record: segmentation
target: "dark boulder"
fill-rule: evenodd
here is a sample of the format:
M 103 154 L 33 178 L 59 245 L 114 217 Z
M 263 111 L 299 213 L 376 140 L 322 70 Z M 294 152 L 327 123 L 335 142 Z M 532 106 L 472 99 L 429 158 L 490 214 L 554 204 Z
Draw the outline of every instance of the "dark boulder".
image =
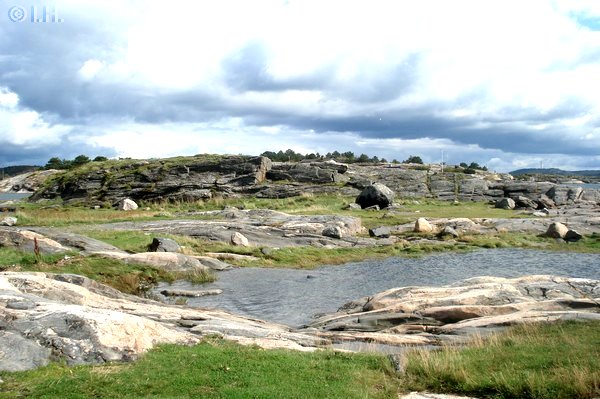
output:
M 386 186 L 379 183 L 375 183 L 369 186 L 368 186 L 360 193 L 355 202 L 360 205 L 364 209 L 376 205 L 380 207 L 381 209 L 390 206 L 393 202 L 395 195 L 393 191 Z
M 148 245 L 148 252 L 180 252 L 181 248 L 177 242 L 171 239 L 167 238 L 154 238 L 151 244 Z

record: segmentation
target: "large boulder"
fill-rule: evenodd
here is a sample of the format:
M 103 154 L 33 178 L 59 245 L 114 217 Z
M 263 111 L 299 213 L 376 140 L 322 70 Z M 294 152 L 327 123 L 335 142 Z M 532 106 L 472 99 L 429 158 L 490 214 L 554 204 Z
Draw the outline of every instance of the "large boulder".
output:
M 546 236 L 553 238 L 565 238 L 569 230 L 569 228 L 563 224 L 559 222 L 558 222 L 551 223 L 546 232 Z
M 511 210 L 515 208 L 516 204 L 514 200 L 510 198 L 502 198 L 495 203 L 495 207 L 498 208 L 507 210 Z
M 520 208 L 528 208 L 535 209 L 538 207 L 538 203 L 535 201 L 527 197 L 523 196 L 516 196 L 514 199 L 516 206 Z
M 557 205 L 565 205 L 570 204 L 581 199 L 584 190 L 580 187 L 573 187 L 560 185 L 551 188 L 547 193 L 547 196 L 553 200 Z
M 543 194 L 538 198 L 537 203 L 538 201 L 538 207 L 542 209 L 544 208 L 549 209 L 556 208 L 556 203 L 550 198 L 545 194 Z
M 377 205 L 382 209 L 390 206 L 393 202 L 395 195 L 393 191 L 386 186 L 380 183 L 375 183 L 368 186 L 360 193 L 355 202 L 360 205 L 364 209 L 373 206 Z
M 235 246 L 240 246 L 247 247 L 249 246 L 249 242 L 247 238 L 242 234 L 238 232 L 234 232 L 231 236 L 230 243 Z
M 130 211 L 138 209 L 138 206 L 136 202 L 131 199 L 127 198 L 126 199 L 122 199 L 118 204 L 118 209 L 124 211 Z
M 418 218 L 415 223 L 414 228 L 414 232 L 421 233 L 429 233 L 433 231 L 434 227 L 424 218 Z

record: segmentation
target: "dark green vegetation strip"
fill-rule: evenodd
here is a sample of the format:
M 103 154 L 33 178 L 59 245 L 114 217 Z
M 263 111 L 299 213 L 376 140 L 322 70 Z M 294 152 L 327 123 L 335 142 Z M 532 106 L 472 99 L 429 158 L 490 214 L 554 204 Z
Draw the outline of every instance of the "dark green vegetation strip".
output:
M 0 398 L 177 398 L 397 398 L 397 382 L 390 363 L 385 356 L 348 354 L 328 352 L 305 353 L 281 350 L 264 350 L 254 347 L 243 347 L 236 344 L 213 340 L 193 347 L 163 346 L 149 352 L 140 360 L 131 364 L 115 364 L 99 366 L 84 366 L 69 368 L 63 365 L 53 365 L 38 370 L 11 374 L 0 373 L 5 382 L 0 388 Z
M 528 325 L 515 328 L 491 339 L 477 342 L 465 349 L 448 348 L 440 351 L 417 351 L 408 356 L 407 374 L 403 377 L 402 386 L 408 390 L 428 390 L 438 392 L 457 393 L 484 398 L 566 399 L 571 398 L 588 399 L 600 397 L 600 322 L 567 322 L 549 325 Z

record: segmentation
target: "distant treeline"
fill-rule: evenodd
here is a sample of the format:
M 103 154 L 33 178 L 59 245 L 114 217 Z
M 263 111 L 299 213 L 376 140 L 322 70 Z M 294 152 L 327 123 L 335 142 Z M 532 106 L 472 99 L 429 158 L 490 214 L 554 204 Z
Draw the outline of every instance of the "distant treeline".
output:
M 529 168 L 527 169 L 521 169 L 510 172 L 510 174 L 514 176 L 525 175 L 538 175 L 561 176 L 565 176 L 570 177 L 574 176 L 587 177 L 600 177 L 600 170 L 584 170 L 568 171 L 555 168 Z
M 0 179 L 12 177 L 17 175 L 34 171 L 39 169 L 39 166 L 25 165 L 19 165 L 17 166 L 10 166 L 4 167 L 0 169 Z
M 386 158 L 380 158 L 376 156 L 370 156 L 363 153 L 357 156 L 354 152 L 350 151 L 342 152 L 337 151 L 329 152 L 325 154 L 315 153 L 304 154 L 288 149 L 289 150 L 276 152 L 270 151 L 266 151 L 261 154 L 261 156 L 267 157 L 273 161 L 280 162 L 299 162 L 305 160 L 333 160 L 344 163 L 392 163 L 396 164 L 400 163 L 396 158 L 389 162 Z M 423 164 L 422 159 L 418 156 L 411 156 L 401 163 L 411 163 Z
M 346 163 L 388 163 L 397 164 L 401 163 L 408 164 L 423 164 L 424 162 L 420 156 L 412 155 L 400 162 L 396 159 L 389 161 L 384 158 L 380 158 L 376 156 L 370 156 L 364 153 L 357 156 L 351 151 L 341 152 L 337 151 L 329 152 L 325 154 L 316 153 L 302 154 L 289 149 L 285 151 L 280 151 L 276 152 L 272 151 L 265 151 L 260 155 L 267 157 L 273 161 L 280 162 L 299 162 L 305 160 L 327 160 L 332 159 L 339 162 Z M 487 166 L 482 166 L 475 162 L 469 164 L 462 162 L 459 166 L 462 172 L 469 173 L 473 173 L 477 170 L 487 171 Z
M 70 169 L 86 164 L 90 162 L 100 162 L 107 161 L 109 158 L 102 156 L 98 156 L 92 159 L 85 155 L 80 155 L 71 160 L 61 159 L 57 157 L 51 157 L 44 167 L 44 169 L 56 169 L 63 170 Z

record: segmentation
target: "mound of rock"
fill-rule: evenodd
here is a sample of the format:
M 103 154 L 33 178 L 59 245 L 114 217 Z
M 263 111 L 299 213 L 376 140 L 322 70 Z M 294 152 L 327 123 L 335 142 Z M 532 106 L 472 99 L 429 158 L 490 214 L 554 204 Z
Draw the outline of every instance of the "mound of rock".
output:
M 451 341 L 477 331 L 492 330 L 508 325 L 531 322 L 562 320 L 600 320 L 600 281 L 596 280 L 547 276 L 528 276 L 512 279 L 493 277 L 481 277 L 469 279 L 445 287 L 406 287 L 393 289 L 346 304 L 337 313 L 325 316 L 312 323 L 310 327 L 321 332 L 322 336 L 337 341 L 362 338 L 366 341 L 393 344 L 435 344 L 441 341 Z
M 163 343 L 194 344 L 200 341 L 203 336 L 216 334 L 243 344 L 255 344 L 265 348 L 286 348 L 300 350 L 312 350 L 323 341 L 310 335 L 292 332 L 286 327 L 236 316 L 225 312 L 185 308 L 130 296 L 80 276 L 37 273 L 0 273 L 0 370 L 5 371 L 27 370 L 48 364 L 52 360 L 61 360 L 73 365 L 133 360 L 146 350 Z

